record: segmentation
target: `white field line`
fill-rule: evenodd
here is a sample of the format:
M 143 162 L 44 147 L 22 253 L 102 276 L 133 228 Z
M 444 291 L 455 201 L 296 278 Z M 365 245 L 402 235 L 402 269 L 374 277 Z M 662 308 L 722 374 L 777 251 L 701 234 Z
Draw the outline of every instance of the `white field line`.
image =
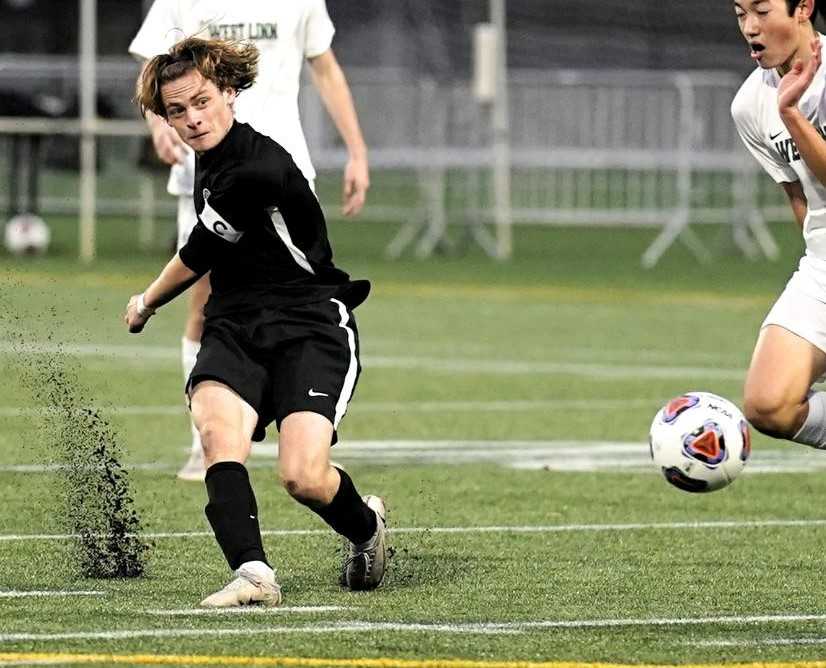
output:
M 450 373 L 480 373 L 514 375 L 570 375 L 595 378 L 676 379 L 699 377 L 706 379 L 729 380 L 743 380 L 745 373 L 744 369 L 725 368 L 718 366 L 664 366 L 601 364 L 566 362 L 554 362 L 478 359 L 454 359 L 426 357 L 406 357 L 370 356 L 363 359 L 363 366 L 370 368 L 404 369 Z
M 144 614 L 156 616 L 209 616 L 229 614 L 234 615 L 250 615 L 286 613 L 294 613 L 298 614 L 336 612 L 351 610 L 352 607 L 344 606 L 323 605 L 319 606 L 294 606 L 260 607 L 250 606 L 238 608 L 221 608 L 162 609 L 148 609 L 139 611 Z
M 710 647 L 746 647 L 769 646 L 810 645 L 819 645 L 826 644 L 826 638 L 820 637 L 818 638 L 771 638 L 749 639 L 714 640 L 692 641 L 685 641 L 683 644 L 695 646 Z
M 651 473 L 659 473 L 651 462 L 648 444 L 643 442 L 556 440 L 552 441 L 456 440 L 383 440 L 379 441 L 343 441 L 334 448 L 334 457 L 343 461 L 368 460 L 372 463 L 397 463 L 403 461 L 432 464 L 437 463 L 491 463 L 523 469 L 543 469 L 557 471 L 605 471 L 630 470 Z M 826 468 L 826 454 L 813 449 L 791 446 L 781 449 L 756 451 L 745 470 L 747 474 L 762 473 L 807 473 Z M 255 444 L 252 452 L 253 460 L 261 457 L 274 458 L 278 456 L 277 445 L 270 443 Z
M 508 533 L 531 534 L 578 532 L 598 532 L 653 531 L 724 529 L 749 529 L 773 527 L 780 528 L 804 528 L 826 526 L 826 519 L 812 519 L 808 520 L 769 520 L 645 523 L 607 524 L 531 525 L 471 526 L 461 527 L 390 527 L 390 534 L 465 534 Z M 0 542 L 8 542 L 42 540 L 69 540 L 79 538 L 78 534 L 0 534 Z M 153 539 L 213 538 L 213 533 L 209 531 L 189 531 L 187 532 L 148 532 L 139 534 L 144 538 Z M 329 529 L 273 529 L 260 531 L 263 536 L 281 536 L 279 537 L 330 535 Z
M 0 643 L 61 640 L 111 640 L 145 638 L 151 638 L 247 636 L 271 634 L 292 634 L 296 633 L 319 634 L 350 632 L 360 633 L 376 631 L 447 633 L 483 635 L 521 634 L 519 629 L 496 628 L 491 625 L 478 624 L 415 624 L 354 621 L 352 622 L 327 622 L 312 624 L 289 626 L 273 626 L 257 628 L 214 628 L 194 629 L 190 628 L 122 630 L 116 631 L 86 631 L 55 633 L 20 633 L 0 634 Z
M 66 465 L 52 464 L 12 464 L 8 465 L 0 465 L 0 473 L 43 473 L 54 472 L 66 469 Z M 174 469 L 175 465 L 157 462 L 146 463 L 122 463 L 127 470 L 136 470 L 165 471 Z
M 102 591 L 84 590 L 62 590 L 46 591 L 48 590 L 16 591 L 0 591 L 0 598 L 17 598 L 40 597 L 58 597 L 81 596 L 105 596 L 106 592 Z
M 743 380 L 745 369 L 726 368 L 719 366 L 675 366 L 579 363 L 573 362 L 556 362 L 536 360 L 500 360 L 485 358 L 445 358 L 425 356 L 381 356 L 367 355 L 361 359 L 363 367 L 454 373 L 475 373 L 519 375 L 570 375 L 597 378 L 637 378 L 670 379 L 698 378 L 724 380 Z M 64 354 L 76 356 L 95 356 L 124 358 L 133 361 L 145 362 L 152 359 L 165 360 L 177 360 L 180 354 L 178 348 L 150 346 L 126 346 L 91 344 L 60 344 L 38 343 L 20 345 L 0 341 L 0 354 Z
M 382 631 L 496 635 L 501 634 L 519 634 L 536 630 L 660 626 L 680 626 L 714 624 L 761 625 L 759 624 L 826 620 L 826 615 L 789 614 L 781 615 L 697 617 L 693 618 L 649 618 L 521 621 L 517 622 L 488 623 L 392 623 L 359 621 L 343 622 L 323 622 L 290 626 L 281 626 L 258 628 L 180 629 L 150 629 L 107 631 L 81 631 L 57 633 L 20 633 L 0 634 L 0 642 L 6 643 L 30 641 L 75 640 L 84 639 L 109 640 L 143 638 L 189 637 L 206 635 L 223 636 L 246 636 L 266 634 L 368 632 Z
M 618 409 L 645 407 L 657 408 L 665 403 L 666 398 L 644 399 L 596 399 L 546 400 L 442 401 L 421 401 L 355 402 L 347 412 L 368 413 L 386 413 L 409 412 L 434 413 L 469 412 L 500 412 L 546 410 L 559 410 L 604 411 L 608 409 Z M 173 405 L 141 406 L 135 405 L 90 407 L 106 414 L 119 416 L 148 416 L 161 415 L 178 416 L 186 412 L 183 402 Z M 0 417 L 34 417 L 50 413 L 54 410 L 47 407 L 25 407 L 1 406 Z
M 178 360 L 181 354 L 179 349 L 171 346 L 119 345 L 101 344 L 97 343 L 87 344 L 57 344 L 44 342 L 21 344 L 5 341 L 1 341 L 0 346 L 0 354 L 54 355 L 61 354 L 84 357 L 113 357 L 134 360 Z
M 410 462 L 426 464 L 449 464 L 486 463 L 523 469 L 541 469 L 557 471 L 628 471 L 658 474 L 657 469 L 651 464 L 648 446 L 643 442 L 558 440 L 554 441 L 454 440 L 393 440 L 359 441 L 342 441 L 335 449 L 334 457 L 343 461 L 368 461 L 373 464 L 397 464 L 401 462 Z M 787 448 L 756 451 L 746 469 L 746 474 L 765 473 L 810 473 L 826 468 L 826 455 L 820 451 L 791 446 Z M 255 444 L 248 468 L 272 467 L 272 460 L 278 456 L 277 444 L 272 443 Z M 23 464 L 0 464 L 0 472 L 13 473 L 38 473 L 59 471 L 62 467 L 56 464 L 27 463 Z M 130 470 L 169 471 L 177 468 L 179 462 L 127 462 L 123 464 Z

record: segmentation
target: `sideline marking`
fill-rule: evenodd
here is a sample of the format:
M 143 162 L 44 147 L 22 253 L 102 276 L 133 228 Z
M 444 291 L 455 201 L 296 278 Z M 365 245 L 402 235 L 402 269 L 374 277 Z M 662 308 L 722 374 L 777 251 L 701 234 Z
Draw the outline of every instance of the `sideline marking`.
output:
M 282 666 L 286 668 L 539 668 L 666 668 L 663 664 L 633 664 L 572 662 L 500 661 L 460 659 L 343 658 L 240 656 L 224 655 L 178 655 L 75 653 L 14 652 L 10 653 L 0 653 L 0 661 L 21 662 L 85 664 L 92 663 L 142 665 L 229 665 L 252 666 Z M 826 668 L 826 661 L 795 661 L 790 662 L 713 663 L 709 664 L 680 664 L 679 668 Z
M 0 598 L 15 598 L 38 597 L 57 597 L 80 596 L 105 596 L 106 592 L 102 591 L 82 590 L 55 590 L 51 591 L 43 590 L 33 590 L 29 591 L 17 590 L 0 591 Z
M 608 532 L 619 531 L 664 530 L 745 529 L 773 527 L 786 528 L 800 528 L 826 526 L 826 519 L 811 519 L 809 520 L 764 520 L 652 523 L 542 525 L 442 527 L 390 527 L 389 532 L 397 534 L 408 534 L 420 533 L 443 534 L 504 533 Z M 0 534 L 0 542 L 8 542 L 32 540 L 66 540 L 79 538 L 79 534 Z M 191 531 L 189 532 L 144 532 L 139 536 L 150 539 L 214 538 L 212 531 Z M 274 529 L 261 531 L 262 536 L 297 536 L 330 535 L 329 529 Z

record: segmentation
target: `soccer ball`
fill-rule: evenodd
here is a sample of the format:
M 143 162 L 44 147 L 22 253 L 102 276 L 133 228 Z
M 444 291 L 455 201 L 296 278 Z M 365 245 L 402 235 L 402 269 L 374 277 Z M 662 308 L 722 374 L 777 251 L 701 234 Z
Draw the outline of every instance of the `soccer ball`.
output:
M 731 402 L 714 394 L 705 392 L 688 392 L 669 401 L 655 416 L 651 426 L 649 440 L 651 457 L 669 483 L 686 492 L 709 492 L 728 486 L 740 473 L 751 455 L 751 446 L 749 426 L 740 410 Z
M 4 234 L 4 244 L 7 250 L 14 255 L 35 254 L 42 254 L 47 250 L 51 236 L 50 229 L 41 217 L 30 214 L 21 214 L 15 216 L 6 224 Z

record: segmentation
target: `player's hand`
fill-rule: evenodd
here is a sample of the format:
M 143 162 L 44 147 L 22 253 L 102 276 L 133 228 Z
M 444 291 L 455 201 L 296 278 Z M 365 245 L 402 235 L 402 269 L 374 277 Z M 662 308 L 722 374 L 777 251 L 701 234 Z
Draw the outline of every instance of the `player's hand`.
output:
M 126 311 L 124 315 L 124 320 L 130 333 L 140 333 L 153 313 L 140 315 L 138 306 L 138 302 L 140 295 L 133 295 L 130 299 L 127 305 Z
M 176 131 L 165 122 L 158 122 L 153 124 L 151 130 L 153 145 L 157 155 L 161 161 L 168 165 L 181 164 L 185 161 L 186 155 L 186 144 L 181 140 Z
M 364 206 L 367 191 L 370 185 L 367 158 L 350 158 L 348 161 L 344 171 L 342 197 L 342 213 L 346 216 L 352 216 L 358 214 Z
M 799 59 L 795 60 L 789 72 L 783 76 L 778 86 L 778 108 L 780 112 L 788 111 L 796 108 L 803 94 L 812 82 L 822 60 L 819 37 L 815 36 L 811 42 L 812 57 L 805 64 Z

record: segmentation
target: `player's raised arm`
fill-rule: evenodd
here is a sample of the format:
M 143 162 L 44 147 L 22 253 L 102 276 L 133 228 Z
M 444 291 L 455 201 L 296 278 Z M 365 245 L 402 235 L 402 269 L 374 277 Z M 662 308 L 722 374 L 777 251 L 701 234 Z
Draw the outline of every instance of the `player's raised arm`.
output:
M 822 184 L 826 184 L 826 141 L 818 131 L 801 111 L 798 105 L 801 97 L 811 84 L 821 64 L 820 38 L 816 36 L 810 43 L 811 54 L 805 62 L 801 59 L 796 59 L 791 68 L 782 78 L 778 87 L 778 109 L 781 118 L 805 163 Z

